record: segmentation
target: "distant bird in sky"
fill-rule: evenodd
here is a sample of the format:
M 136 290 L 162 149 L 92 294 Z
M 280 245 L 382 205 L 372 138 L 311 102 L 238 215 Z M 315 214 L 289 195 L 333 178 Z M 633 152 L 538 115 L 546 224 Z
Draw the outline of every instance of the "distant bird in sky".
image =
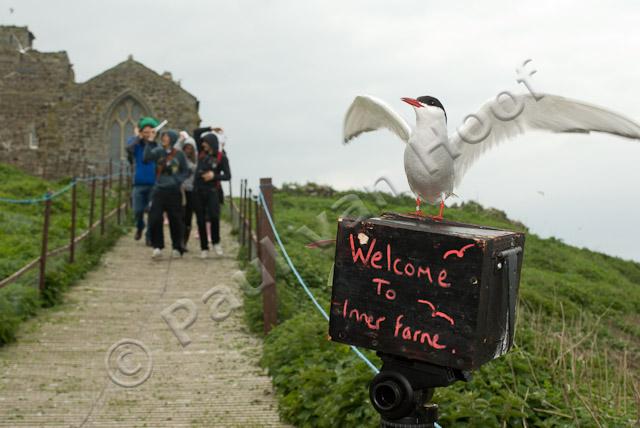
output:
M 452 136 L 448 137 L 446 112 L 440 100 L 430 96 L 401 99 L 413 107 L 416 117 L 416 126 L 412 129 L 407 122 L 384 102 L 372 96 L 357 96 L 347 111 L 344 121 L 343 135 L 345 144 L 362 133 L 384 128 L 391 130 L 406 143 L 404 154 L 404 168 L 410 188 L 416 196 L 416 212 L 421 216 L 420 205 L 422 200 L 435 204 L 440 203 L 439 215 L 432 218 L 442 220 L 445 199 L 453 194 L 454 188 L 459 185 L 464 175 L 477 159 L 491 148 L 529 130 L 588 133 L 592 131 L 608 133 L 631 139 L 640 139 L 640 125 L 629 118 L 601 107 L 555 95 L 527 93 L 509 96 L 511 103 L 504 102 L 505 96 L 492 99 L 483 104 L 475 114 L 467 116 L 464 122 Z

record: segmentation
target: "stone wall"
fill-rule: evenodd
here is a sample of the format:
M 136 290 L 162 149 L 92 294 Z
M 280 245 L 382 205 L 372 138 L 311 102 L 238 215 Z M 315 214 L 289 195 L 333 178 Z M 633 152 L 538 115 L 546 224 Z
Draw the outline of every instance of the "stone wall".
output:
M 53 178 L 84 174 L 92 163 L 98 173 L 104 172 L 111 153 L 110 133 L 112 112 L 124 100 L 133 100 L 142 107 L 145 113 L 169 121 L 168 128 L 192 130 L 200 123 L 197 99 L 174 82 L 169 73 L 159 74 L 130 58 L 84 83 L 76 83 L 72 66 L 66 52 L 46 53 L 30 50 L 22 54 L 10 40 L 17 38 L 30 44 L 33 37 L 25 27 L 0 27 L 0 162 L 10 162 L 36 175 Z
M 52 141 L 48 143 L 48 150 L 62 151 L 61 155 L 67 166 L 75 170 L 83 168 L 82 163 L 95 163 L 100 168 L 109 157 L 110 114 L 124 99 L 131 98 L 146 109 L 146 113 L 161 120 L 168 119 L 168 128 L 185 129 L 191 132 L 200 122 L 197 99 L 181 88 L 174 82 L 158 74 L 132 59 L 131 58 L 83 84 L 77 86 L 64 100 L 55 107 L 55 111 L 48 126 L 55 133 L 56 128 L 62 128 L 63 141 Z
M 26 28 L 14 27 L 0 27 L 0 161 L 12 163 L 36 175 L 45 175 L 46 152 L 43 148 L 47 139 L 44 133 L 44 128 L 50 109 L 75 87 L 74 74 L 66 52 L 44 53 L 29 49 L 21 52 L 14 40 L 19 39 L 22 47 L 30 47 L 33 36 Z
M 27 48 L 31 48 L 33 44 L 34 36 L 28 29 L 27 27 L 7 26 L 0 26 L 0 47 L 6 47 L 17 50 L 21 47 L 25 49 Z

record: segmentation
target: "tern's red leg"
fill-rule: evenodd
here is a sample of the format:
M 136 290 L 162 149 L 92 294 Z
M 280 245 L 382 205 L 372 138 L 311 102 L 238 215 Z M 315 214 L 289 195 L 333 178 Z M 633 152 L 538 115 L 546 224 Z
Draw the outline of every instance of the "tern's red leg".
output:
M 416 208 L 415 215 L 419 216 L 423 216 L 422 209 L 421 211 L 420 205 L 421 207 L 421 202 L 420 197 L 417 197 L 416 200 Z
M 443 219 L 444 203 L 444 199 L 445 198 L 441 199 L 439 210 L 439 214 L 436 216 L 435 216 L 430 217 L 434 220 L 438 220 L 438 221 Z

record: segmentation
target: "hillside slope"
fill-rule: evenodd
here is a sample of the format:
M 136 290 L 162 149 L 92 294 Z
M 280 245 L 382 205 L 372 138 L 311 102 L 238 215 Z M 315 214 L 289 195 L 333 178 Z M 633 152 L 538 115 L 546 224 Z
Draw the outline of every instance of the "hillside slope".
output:
M 75 263 L 69 264 L 66 252 L 47 259 L 46 289 L 44 293 L 39 293 L 37 288 L 38 268 L 33 269 L 18 280 L 0 289 L 0 346 L 14 340 L 23 320 L 35 314 L 40 307 L 52 306 L 61 300 L 63 291 L 98 263 L 102 254 L 109 248 L 126 229 L 111 222 L 106 234 L 96 239 L 87 239 L 77 246 Z M 16 204 L 0 201 L 0 278 L 5 278 L 41 255 L 44 203 L 26 204 Z M 10 165 L 0 163 L 0 198 L 21 200 L 41 197 L 48 191 L 57 191 L 70 184 L 70 178 L 53 182 L 32 176 Z M 69 243 L 71 217 L 71 192 L 65 192 L 52 200 L 48 246 L 50 250 Z M 77 236 L 88 228 L 90 192 L 88 183 L 84 183 L 77 186 Z M 113 188 L 106 192 L 106 213 L 117 205 L 115 182 Z M 100 182 L 96 193 L 95 222 L 100 216 Z
M 637 421 L 639 409 L 640 325 L 640 264 L 569 246 L 556 239 L 542 239 L 528 232 L 521 284 L 515 348 L 506 356 L 488 364 L 475 373 L 473 381 L 437 390 L 434 401 L 440 404 L 442 426 L 631 426 Z M 291 273 L 280 262 L 277 277 L 280 325 L 267 337 L 263 362 L 273 376 L 283 417 L 298 426 L 376 426 L 378 418 L 368 401 L 368 385 L 373 373 L 347 347 L 327 341 L 328 324 L 316 311 Z M 335 238 L 337 216 L 378 214 L 384 211 L 410 212 L 413 206 L 411 198 L 356 192 L 337 192 L 314 185 L 290 185 L 275 193 L 274 210 L 278 230 L 294 263 L 327 310 L 329 306 L 330 287 L 327 283 L 335 248 L 311 249 L 305 246 L 312 241 Z M 446 210 L 449 220 L 527 231 L 524 225 L 509 220 L 502 212 L 468 203 Z M 256 331 L 261 331 L 261 297 L 246 297 L 248 323 Z M 257 272 L 249 266 L 248 280 L 256 286 L 259 282 Z M 372 352 L 365 352 L 373 361 L 380 363 Z
M 30 261 L 39 256 L 41 243 L 44 204 L 15 204 L 0 202 L 0 278 L 6 277 Z M 70 182 L 70 178 L 53 181 L 48 181 L 28 174 L 10 165 L 0 163 L 0 198 L 25 199 L 43 196 L 48 191 L 56 191 L 65 187 Z M 69 238 L 71 197 L 70 191 L 55 198 L 52 203 L 49 248 L 54 248 L 67 243 Z M 78 186 L 77 228 L 82 231 L 88 226 L 89 214 L 89 183 L 83 183 Z M 100 183 L 97 183 L 95 220 L 97 220 L 100 212 Z M 112 197 L 114 193 L 109 191 L 106 208 L 107 212 L 116 206 L 116 200 Z

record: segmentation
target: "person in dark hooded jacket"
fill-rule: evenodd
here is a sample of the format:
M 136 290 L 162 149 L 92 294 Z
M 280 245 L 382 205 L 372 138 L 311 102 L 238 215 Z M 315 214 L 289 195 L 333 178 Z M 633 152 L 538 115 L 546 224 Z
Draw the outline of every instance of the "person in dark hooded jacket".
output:
M 217 139 L 218 143 L 217 143 L 221 154 L 226 156 L 226 152 L 224 150 L 224 142 L 226 138 L 224 135 L 223 129 L 219 127 L 213 127 L 209 126 L 195 129 L 193 135 L 195 142 L 199 151 L 203 140 L 203 137 L 212 134 L 214 134 Z M 218 181 L 217 185 L 219 200 L 220 205 L 224 204 L 224 193 L 220 181 Z M 212 140 L 214 137 L 207 137 Z
M 147 143 L 144 152 L 144 162 L 156 161 L 156 181 L 152 193 L 149 219 L 152 245 L 154 249 L 152 257 L 157 258 L 161 256 L 161 251 L 164 247 L 164 241 L 162 232 L 163 222 L 163 213 L 166 212 L 168 217 L 174 257 L 180 257 L 184 251 L 183 246 L 183 225 L 182 195 L 181 188 L 183 183 L 189 176 L 189 172 L 186 159 L 183 152 L 174 147 L 178 138 L 178 133 L 172 130 L 161 132 L 161 141 L 162 147 L 153 147 Z
M 213 133 L 202 134 L 196 130 L 194 134 L 200 141 L 197 166 L 194 175 L 194 204 L 202 252 L 200 257 L 207 258 L 209 248 L 206 224 L 207 220 L 211 221 L 211 239 L 214 249 L 218 255 L 222 255 L 223 251 L 220 242 L 220 212 L 219 189 L 221 181 L 228 181 L 231 177 L 229 162 L 225 153 L 219 149 L 217 136 Z
M 189 240 L 192 228 L 193 215 L 195 214 L 193 190 L 194 188 L 194 174 L 197 163 L 198 155 L 195 140 L 185 131 L 181 131 L 176 147 L 180 149 L 185 155 L 188 166 L 190 172 L 188 177 L 183 184 L 183 188 L 185 197 L 183 213 L 184 217 L 184 250 L 187 251 L 187 244 Z

